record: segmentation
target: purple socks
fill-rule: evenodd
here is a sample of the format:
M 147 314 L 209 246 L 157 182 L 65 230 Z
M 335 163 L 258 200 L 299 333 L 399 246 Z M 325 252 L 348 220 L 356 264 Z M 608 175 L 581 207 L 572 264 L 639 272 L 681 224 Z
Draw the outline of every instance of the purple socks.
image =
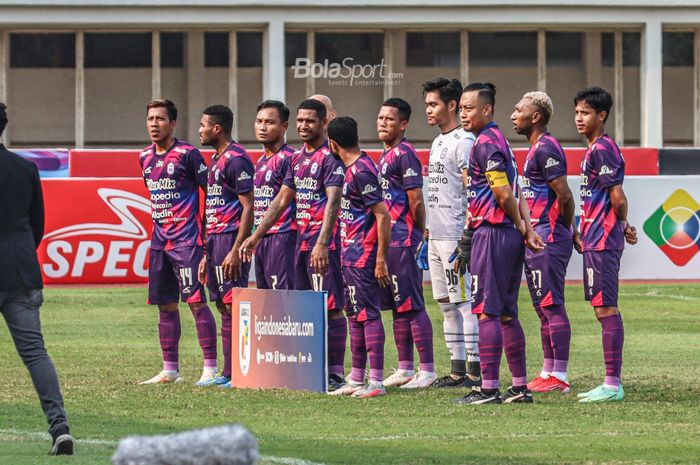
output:
M 401 370 L 414 370 L 414 364 L 413 337 L 411 329 L 411 319 L 409 313 L 400 313 L 393 311 L 393 326 L 394 338 L 398 353 L 398 368 Z
M 203 352 L 205 367 L 217 367 L 217 342 L 216 323 L 213 314 L 207 305 L 197 310 L 192 312 L 195 319 L 196 330 L 198 338 L 199 344 Z
M 498 317 L 479 318 L 479 339 L 478 343 L 480 355 L 480 359 L 482 374 L 482 389 L 499 389 L 499 372 L 503 346 L 503 337 L 500 320 Z
M 350 328 L 350 343 L 352 358 L 352 365 L 350 376 L 350 380 L 356 383 L 364 383 L 364 372 L 367 361 L 367 350 L 365 341 L 364 324 L 357 321 L 356 314 L 348 317 Z
M 163 360 L 163 370 L 178 371 L 179 367 L 178 362 L 179 351 L 178 346 L 181 333 L 181 327 L 179 311 L 169 312 L 159 311 L 159 334 Z
M 568 368 L 571 333 L 571 328 L 565 307 L 562 305 L 548 306 L 541 309 L 548 321 L 548 325 L 550 340 L 550 345 L 553 356 L 553 364 L 550 372 L 566 373 Z
M 370 364 L 370 381 L 375 381 L 382 382 L 383 376 L 385 333 L 381 319 L 367 320 L 363 322 L 357 321 L 355 314 L 347 318 L 350 322 L 351 347 L 352 357 L 352 367 L 350 378 L 353 382 L 362 383 L 364 380 L 364 373 L 368 357 Z
M 535 309 L 541 323 L 540 328 L 541 344 L 544 357 L 542 372 L 550 373 L 553 371 L 554 359 L 554 353 L 550 336 L 549 320 L 543 310 L 539 305 L 535 305 Z
M 224 312 L 221 315 L 222 322 L 221 326 L 222 348 L 224 359 L 224 363 L 222 371 L 222 376 L 229 378 L 231 377 L 231 369 L 232 371 L 231 358 L 232 320 L 232 315 Z
M 347 320 L 343 314 L 342 317 L 328 320 L 328 355 L 329 373 L 338 375 L 344 378 L 344 361 L 347 336 Z
M 525 341 L 524 333 L 518 318 L 514 318 L 501 322 L 501 327 L 505 354 L 512 376 L 512 386 L 523 386 L 527 384 Z
M 399 365 L 399 370 L 414 370 L 414 355 L 413 350 L 414 342 L 418 352 L 420 363 L 420 370 L 430 372 L 434 371 L 432 324 L 426 311 L 410 311 L 405 313 L 393 312 L 393 321 L 394 337 L 398 353 Z
M 601 318 L 599 319 L 602 329 L 602 341 L 604 360 L 606 367 L 606 374 L 604 384 L 612 386 L 620 386 L 620 379 L 622 363 L 622 355 L 624 340 L 624 329 L 622 319 L 620 314 L 616 314 Z

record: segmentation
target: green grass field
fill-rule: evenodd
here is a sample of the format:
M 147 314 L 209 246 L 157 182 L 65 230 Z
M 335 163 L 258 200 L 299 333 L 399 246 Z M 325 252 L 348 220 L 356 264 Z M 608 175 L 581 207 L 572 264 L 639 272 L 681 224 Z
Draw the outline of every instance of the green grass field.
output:
M 164 433 L 240 421 L 258 437 L 264 464 L 525 464 L 592 463 L 643 464 L 700 463 L 700 388 L 700 285 L 624 285 L 620 295 L 626 330 L 623 375 L 626 399 L 616 404 L 576 404 L 575 395 L 536 395 L 534 405 L 455 406 L 449 400 L 464 393 L 458 390 L 407 392 L 394 389 L 384 398 L 361 400 L 301 392 L 205 389 L 193 386 L 200 373 L 201 353 L 196 342 L 193 319 L 184 311 L 180 361 L 186 384 L 141 386 L 135 384 L 161 370 L 155 311 L 145 306 L 146 291 L 142 288 L 47 288 L 42 316 L 46 344 L 59 372 L 73 434 L 78 440 L 75 457 L 46 458 L 50 443 L 42 434 L 47 426 L 28 375 L 14 349 L 5 325 L 0 323 L 0 464 L 25 465 L 50 464 L 108 464 L 118 439 L 126 435 Z M 570 373 L 574 394 L 598 385 L 604 374 L 598 325 L 589 306 L 582 301 L 581 286 L 567 287 L 568 307 L 573 329 Z M 524 288 L 521 292 L 521 316 L 528 340 L 528 375 L 533 375 L 540 369 L 541 357 L 537 319 Z M 437 367 L 442 374 L 450 364 L 442 336 L 442 315 L 425 289 L 434 328 Z M 389 314 L 384 317 L 387 331 L 386 368 L 397 367 Z M 505 386 L 510 381 L 504 360 L 501 381 Z

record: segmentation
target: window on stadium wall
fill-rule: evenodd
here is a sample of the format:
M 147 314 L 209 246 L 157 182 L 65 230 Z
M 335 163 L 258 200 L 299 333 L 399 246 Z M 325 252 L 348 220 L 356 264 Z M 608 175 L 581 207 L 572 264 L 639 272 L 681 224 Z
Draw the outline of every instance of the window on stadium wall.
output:
M 247 144 L 255 144 L 255 139 L 253 126 L 255 109 L 262 99 L 262 32 L 241 32 L 236 33 L 237 90 L 239 115 L 233 115 L 238 121 L 238 140 Z M 229 32 L 206 32 L 204 38 L 205 90 L 205 100 L 207 104 L 216 103 L 229 104 Z
M 75 135 L 75 33 L 11 33 L 9 37 L 9 67 L 7 81 L 9 90 L 7 103 L 14 121 L 21 121 L 23 124 L 10 124 L 7 129 L 9 138 L 13 146 L 33 146 L 42 145 L 51 146 L 74 145 Z M 35 108 L 43 108 L 38 113 Z
M 515 105 L 525 92 L 537 89 L 537 32 L 514 32 L 469 32 L 469 74 L 471 82 L 491 82 L 496 86 L 497 92 L 495 110 L 495 121 L 514 145 L 525 145 L 524 139 L 513 132 L 510 117 Z
M 336 110 L 339 115 L 351 115 L 358 121 L 360 136 L 366 143 L 376 147 L 376 114 L 383 95 L 382 65 L 384 64 L 384 37 L 383 33 L 327 32 L 315 32 L 314 37 L 315 56 L 308 57 L 307 32 L 287 32 L 285 38 L 285 53 L 287 69 L 286 84 L 288 105 L 295 115 L 297 104 L 307 96 L 307 81 L 312 78 L 316 93 L 326 94 L 332 98 Z M 290 125 L 288 139 L 298 145 L 299 139 L 294 126 Z
M 663 88 L 663 137 L 665 146 L 693 146 L 693 132 L 694 110 L 693 102 L 694 88 L 694 32 L 687 32 L 665 31 L 662 37 L 662 46 L 663 68 L 662 74 Z
M 623 95 L 624 129 L 624 146 L 638 145 L 640 140 L 641 120 L 640 68 L 641 54 L 641 32 L 622 32 Z M 602 86 L 610 91 L 615 99 L 614 90 L 614 33 L 607 32 L 601 34 L 601 62 L 602 68 L 600 73 Z M 617 138 L 613 117 L 616 110 L 614 103 L 611 118 L 606 125 L 606 130 L 613 137 Z M 593 82 L 588 85 L 595 85 Z
M 424 110 L 425 106 L 422 91 L 422 83 L 440 76 L 448 78 L 460 78 L 460 33 L 456 31 L 452 32 L 438 32 L 427 31 L 423 32 L 403 32 L 403 44 L 396 44 L 402 50 L 401 63 L 397 63 L 397 70 L 403 72 L 403 77 L 400 84 L 394 87 L 394 95 L 406 99 L 411 105 L 413 110 L 412 119 L 407 134 L 413 142 L 423 147 L 429 147 L 432 141 L 437 135 L 437 129 L 429 126 L 426 121 Z

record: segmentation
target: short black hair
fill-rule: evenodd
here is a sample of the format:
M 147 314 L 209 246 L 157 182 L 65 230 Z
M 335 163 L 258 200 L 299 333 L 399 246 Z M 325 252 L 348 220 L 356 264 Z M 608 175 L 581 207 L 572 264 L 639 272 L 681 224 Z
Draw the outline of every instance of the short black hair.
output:
M 170 121 L 176 121 L 178 113 L 177 109 L 175 105 L 171 100 L 163 98 L 164 99 L 157 99 L 150 101 L 147 105 L 147 111 L 153 108 L 166 108 L 167 113 Z
M 401 121 L 409 121 L 411 114 L 412 110 L 410 104 L 406 101 L 400 98 L 393 97 L 395 98 L 390 98 L 384 101 L 382 106 L 392 107 L 398 110 L 399 117 Z
M 320 121 L 326 118 L 327 114 L 325 105 L 321 102 L 315 99 L 306 99 L 301 102 L 298 107 L 298 110 L 306 109 L 307 110 L 314 110 L 316 113 Z
M 7 107 L 5 103 L 1 102 L 0 103 L 0 134 L 1 136 L 5 129 L 8 122 L 7 111 Z
M 232 110 L 228 107 L 224 105 L 213 105 L 206 108 L 203 112 L 204 115 L 210 116 L 214 123 L 220 125 L 226 134 L 231 134 L 233 126 L 233 114 Z
M 448 79 L 443 77 L 439 77 L 422 84 L 423 94 L 424 95 L 430 92 L 437 91 L 441 99 L 445 105 L 448 105 L 450 101 L 456 101 L 455 113 L 459 113 L 459 102 L 462 92 L 462 83 L 457 79 Z
M 289 108 L 282 102 L 277 100 L 266 100 L 257 106 L 256 113 L 263 109 L 271 108 L 275 108 L 277 111 L 280 119 L 282 123 L 289 121 L 290 112 Z
M 468 85 L 464 88 L 464 93 L 468 92 L 472 92 L 477 91 L 480 99 L 484 100 L 488 104 L 495 108 L 495 103 L 496 87 L 491 83 L 487 82 L 485 83 L 472 83 Z
M 346 116 L 334 118 L 328 125 L 328 138 L 338 144 L 341 148 L 350 149 L 358 146 L 359 140 L 357 122 L 352 117 Z
M 580 102 L 585 102 L 598 113 L 605 111 L 606 115 L 604 121 L 607 121 L 610 114 L 610 111 L 613 105 L 613 99 L 610 93 L 602 88 L 594 86 L 592 87 L 588 87 L 578 92 L 574 99 L 574 106 Z

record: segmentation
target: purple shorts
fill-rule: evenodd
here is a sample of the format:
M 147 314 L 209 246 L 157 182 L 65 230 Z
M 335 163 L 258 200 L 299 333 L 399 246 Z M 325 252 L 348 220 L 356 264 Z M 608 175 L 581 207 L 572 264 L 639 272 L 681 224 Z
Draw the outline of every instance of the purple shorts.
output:
M 248 287 L 248 283 L 250 267 L 250 263 L 246 262 L 242 263 L 242 272 L 240 277 L 235 281 L 228 279 L 224 279 L 222 264 L 226 256 L 230 251 L 233 246 L 237 235 L 237 231 L 230 233 L 212 234 L 208 235 L 206 240 L 207 262 L 206 273 L 207 271 L 207 286 L 209 290 L 210 300 L 227 304 L 232 303 L 232 288 L 241 288 Z
M 255 270 L 257 289 L 294 289 L 294 251 L 296 248 L 296 233 L 293 231 L 282 233 L 270 234 L 263 237 L 257 247 L 255 254 Z
M 573 239 L 547 243 L 543 251 L 536 253 L 526 247 L 525 254 L 525 276 L 534 306 L 544 307 L 564 304 L 564 293 L 566 270 L 573 251 Z
M 176 303 L 180 300 L 187 303 L 206 303 L 206 297 L 204 287 L 198 280 L 198 267 L 203 255 L 203 248 L 199 246 L 186 246 L 166 251 L 151 249 L 149 260 L 148 304 L 160 305 Z
M 584 275 L 583 273 L 584 284 L 585 300 L 590 301 L 593 307 L 617 307 L 618 303 L 618 295 L 620 260 L 623 250 L 603 250 L 601 251 L 583 251 L 583 257 Z
M 346 314 L 349 316 L 357 314 L 357 321 L 363 322 L 369 320 L 381 319 L 378 295 L 382 289 L 377 282 L 374 275 L 374 264 L 368 264 L 364 268 L 343 266 L 342 271 L 345 282 L 345 290 L 348 298 L 345 307 Z
M 416 263 L 414 247 L 389 247 L 387 255 L 387 265 L 391 286 L 386 288 L 378 288 L 380 295 L 380 308 L 386 310 L 391 309 L 399 312 L 416 311 L 425 311 L 422 281 L 423 274 Z
M 524 259 L 524 242 L 520 233 L 512 226 L 502 227 L 483 224 L 475 230 L 472 240 L 471 270 L 472 298 L 472 314 L 486 314 L 494 316 L 517 316 L 518 310 L 517 304 Z
M 316 274 L 310 264 L 310 259 L 311 251 L 297 251 L 295 259 L 294 285 L 296 290 L 305 290 L 324 291 L 328 292 L 327 299 L 328 310 L 336 310 L 343 309 L 345 305 L 343 280 L 340 262 L 340 252 L 337 247 L 335 250 L 329 250 L 329 271 L 324 275 Z

